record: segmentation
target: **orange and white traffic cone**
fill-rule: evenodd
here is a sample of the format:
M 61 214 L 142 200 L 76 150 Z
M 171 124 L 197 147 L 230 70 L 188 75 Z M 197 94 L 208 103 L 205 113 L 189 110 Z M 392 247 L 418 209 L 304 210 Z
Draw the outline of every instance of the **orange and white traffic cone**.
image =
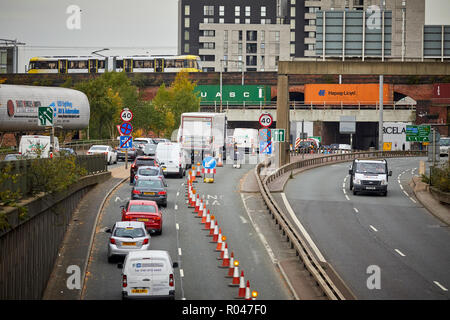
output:
M 209 231 L 211 223 L 214 219 L 214 215 L 207 215 L 207 219 L 206 221 L 204 230 L 205 230 Z M 209 211 L 208 212 L 209 214 Z
M 231 252 L 230 259 L 230 263 L 228 271 L 228 274 L 224 277 L 230 278 L 234 277 L 233 276 L 235 266 L 234 259 L 234 254 L 235 253 Z M 238 265 L 238 262 L 237 263 Z
M 221 228 L 219 228 L 219 234 L 217 244 L 215 251 L 217 252 L 221 252 L 222 250 L 223 241 L 227 239 L 226 238 L 225 236 L 222 236 Z
M 215 226 L 213 235 L 211 243 L 217 243 L 219 238 L 219 228 L 217 224 Z
M 247 282 L 245 292 L 245 298 L 243 299 L 248 300 L 252 300 L 250 289 L 250 284 L 248 279 Z
M 202 205 L 200 209 L 198 214 L 197 214 L 196 218 L 202 218 L 206 210 L 206 207 L 204 202 L 202 200 Z
M 239 267 L 237 266 L 235 266 L 233 274 L 232 282 L 228 285 L 231 287 L 235 287 L 239 286 L 240 280 L 239 271 Z
M 229 268 L 230 264 L 230 259 L 228 254 L 228 250 L 229 249 L 225 248 L 223 260 L 222 258 L 222 265 L 218 267 L 221 268 Z
M 196 177 L 201 177 L 201 173 L 200 166 L 201 165 L 198 161 L 197 166 Z
M 207 212 L 205 209 L 202 216 L 202 219 L 200 223 L 203 224 L 205 224 L 206 223 L 207 215 L 210 215 L 209 210 L 208 208 Z
M 211 221 L 210 229 L 209 230 L 209 234 L 206 236 L 210 236 L 213 237 L 214 235 L 215 227 L 218 225 L 216 219 L 215 219 Z
M 223 163 L 222 156 L 220 153 L 218 158 L 217 165 L 215 166 L 219 167 L 223 167 Z
M 224 257 L 225 250 L 228 250 L 228 246 L 226 242 L 224 241 L 222 245 L 222 249 L 219 257 L 217 257 L 218 260 L 222 260 Z
M 199 194 L 197 194 L 197 198 L 196 199 L 194 213 L 198 213 L 199 208 L 200 204 L 200 201 Z
M 237 298 L 239 299 L 243 299 L 245 298 L 246 288 L 244 276 L 244 273 L 242 269 L 241 273 L 239 285 L 238 295 Z

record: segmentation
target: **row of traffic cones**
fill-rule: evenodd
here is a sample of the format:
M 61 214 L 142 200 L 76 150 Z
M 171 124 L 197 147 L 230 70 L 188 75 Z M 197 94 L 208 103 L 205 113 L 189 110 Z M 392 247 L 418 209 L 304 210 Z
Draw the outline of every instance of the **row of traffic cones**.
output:
M 216 260 L 221 260 L 219 267 L 227 270 L 226 278 L 231 278 L 230 287 L 238 287 L 238 292 L 236 299 L 256 300 L 257 292 L 250 290 L 250 280 L 245 281 L 243 269 L 239 274 L 239 261 L 235 259 L 233 252 L 229 253 L 228 245 L 226 241 L 226 237 L 219 226 L 216 217 L 210 213 L 210 209 L 206 209 L 205 198 L 200 196 L 193 186 L 197 174 L 189 170 L 187 179 L 186 188 L 187 203 L 189 208 L 192 208 L 196 218 L 201 218 L 200 222 L 203 226 L 203 230 L 207 232 L 207 236 L 212 238 L 210 242 L 216 244 L 215 251 L 220 253 Z

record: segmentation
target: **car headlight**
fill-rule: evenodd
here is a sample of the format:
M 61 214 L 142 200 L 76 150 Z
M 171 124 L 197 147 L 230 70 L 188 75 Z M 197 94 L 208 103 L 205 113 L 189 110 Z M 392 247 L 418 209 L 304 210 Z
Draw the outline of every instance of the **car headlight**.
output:
M 387 181 L 385 180 L 381 180 L 381 185 L 387 185 Z
M 359 179 L 354 179 L 354 184 L 361 184 L 361 180 Z

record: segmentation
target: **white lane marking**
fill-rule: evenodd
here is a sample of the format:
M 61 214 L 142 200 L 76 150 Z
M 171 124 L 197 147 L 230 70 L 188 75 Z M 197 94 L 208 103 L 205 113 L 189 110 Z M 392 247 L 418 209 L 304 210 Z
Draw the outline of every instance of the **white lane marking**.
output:
M 347 198 L 345 199 L 350 200 L 350 198 L 346 195 L 344 196 Z
M 343 190 L 342 188 L 344 195 L 346 194 L 346 190 L 344 188 Z
M 356 213 L 359 213 L 359 210 L 357 208 L 353 208 Z
M 342 187 L 344 190 L 346 186 L 345 181 L 342 185 Z
M 400 256 L 405 257 L 405 253 L 404 255 L 399 249 L 395 249 L 395 250 Z
M 239 218 L 240 218 L 242 223 L 245 224 L 249 222 L 242 216 L 239 216 Z
M 263 234 L 260 230 L 258 226 L 254 223 L 250 215 L 250 211 L 247 206 L 246 201 L 254 196 L 248 196 L 246 199 L 243 194 L 241 194 L 241 198 L 244 205 L 244 207 L 253 226 L 265 248 L 268 253 L 271 260 L 274 264 L 278 263 L 278 260 L 276 259 L 274 254 L 266 239 Z M 263 210 L 257 210 L 259 211 L 257 212 L 261 211 Z
M 179 271 L 180 273 L 180 277 L 184 277 L 184 273 L 183 269 L 180 269 Z
M 404 189 L 402 185 L 403 184 L 400 184 L 400 187 L 403 191 Z
M 285 205 L 292 219 L 304 236 L 306 241 L 307 241 L 312 249 L 315 253 L 320 262 L 326 262 L 325 258 L 323 256 L 304 227 L 303 226 L 298 219 L 295 214 L 289 203 L 285 193 L 281 193 L 281 196 Z
M 178 248 L 178 255 L 181 256 L 182 254 L 181 248 Z
M 177 192 L 176 196 L 178 197 L 179 196 L 179 192 Z
M 370 225 L 370 227 L 373 231 L 378 232 L 378 231 L 374 226 Z
M 444 291 L 448 291 L 448 289 L 446 288 L 438 282 L 437 281 L 433 281 L 435 285 L 436 285 Z
M 180 224 L 176 223 L 176 230 L 179 230 L 179 225 Z
M 179 205 L 175 204 L 174 209 L 177 210 L 178 210 L 178 206 Z
M 408 197 L 409 197 L 409 194 L 405 191 L 403 191 L 404 194 Z
M 412 201 L 412 202 L 417 203 L 416 200 L 415 200 L 411 197 L 408 198 Z

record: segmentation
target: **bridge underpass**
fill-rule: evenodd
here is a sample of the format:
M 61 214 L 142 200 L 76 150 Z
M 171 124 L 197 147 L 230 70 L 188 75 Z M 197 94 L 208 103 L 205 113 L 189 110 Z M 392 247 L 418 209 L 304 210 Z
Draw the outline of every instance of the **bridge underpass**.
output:
M 299 137 L 300 123 L 304 121 L 304 132 L 308 132 L 308 136 L 320 136 L 322 139 L 322 144 L 327 145 L 335 143 L 350 144 L 350 134 L 339 134 L 339 122 L 341 116 L 355 116 L 356 120 L 356 133 L 353 137 L 353 148 L 366 150 L 370 147 L 376 147 L 378 139 L 378 132 L 379 110 L 374 106 L 369 107 L 357 106 L 335 109 L 330 109 L 329 106 L 314 106 L 308 109 L 296 109 L 292 106 L 290 112 L 290 117 L 291 129 L 297 122 L 297 128 L 295 133 L 291 131 L 291 142 Z M 271 107 L 247 106 L 245 109 L 241 106 L 229 106 L 222 109 L 227 114 L 228 126 L 229 129 L 241 128 L 251 128 L 258 129 L 261 127 L 258 122 L 259 118 L 262 113 L 270 113 L 274 120 L 271 128 L 276 128 L 277 113 L 275 108 Z M 392 106 L 385 106 L 384 115 L 384 121 L 392 123 L 414 123 L 416 114 L 414 106 L 404 106 L 400 108 Z M 214 111 L 214 106 L 202 106 L 202 111 Z

